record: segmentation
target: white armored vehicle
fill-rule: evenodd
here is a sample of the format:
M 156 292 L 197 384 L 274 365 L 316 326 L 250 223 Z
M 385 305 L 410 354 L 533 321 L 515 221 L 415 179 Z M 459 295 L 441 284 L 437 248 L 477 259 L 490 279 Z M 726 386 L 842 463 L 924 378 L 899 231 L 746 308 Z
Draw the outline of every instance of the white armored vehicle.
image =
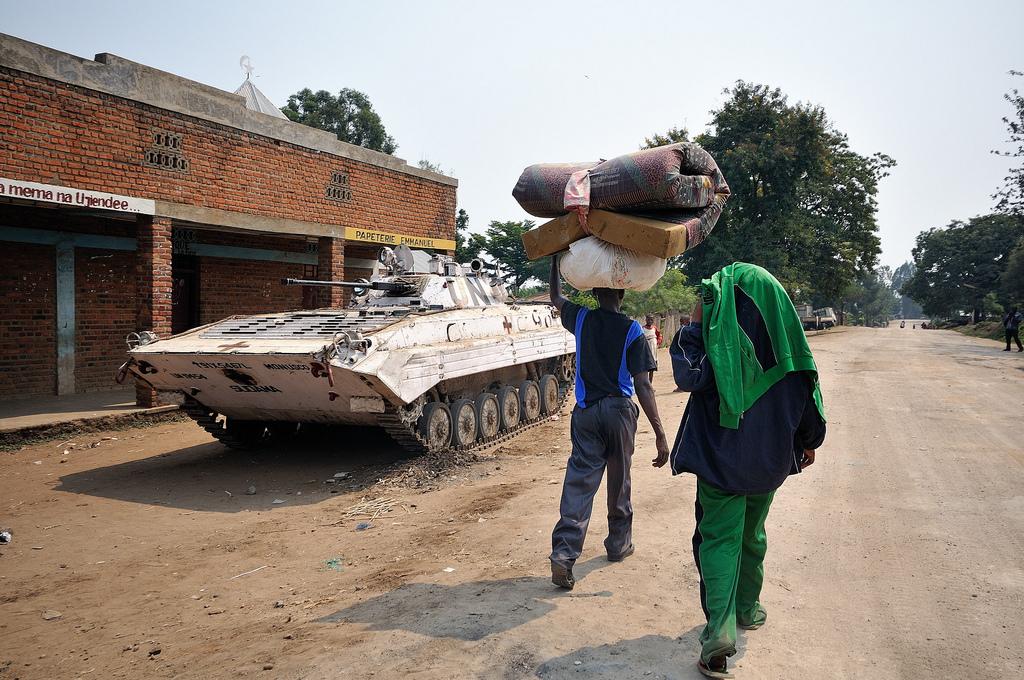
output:
M 229 318 L 160 340 L 147 331 L 129 336 L 129 358 L 118 375 L 122 381 L 129 373 L 158 390 L 184 394 L 184 411 L 227 446 L 244 447 L 295 432 L 302 423 L 381 426 L 405 449 L 430 452 L 477 447 L 511 437 L 557 412 L 567 398 L 575 373 L 574 339 L 563 328 L 553 306 L 510 301 L 501 278 L 485 272 L 480 261 L 464 266 L 448 257 L 402 247 L 383 250 L 372 280 L 351 283 L 284 280 L 287 285 L 337 285 L 352 288 L 352 302 L 347 309 L 321 309 Z

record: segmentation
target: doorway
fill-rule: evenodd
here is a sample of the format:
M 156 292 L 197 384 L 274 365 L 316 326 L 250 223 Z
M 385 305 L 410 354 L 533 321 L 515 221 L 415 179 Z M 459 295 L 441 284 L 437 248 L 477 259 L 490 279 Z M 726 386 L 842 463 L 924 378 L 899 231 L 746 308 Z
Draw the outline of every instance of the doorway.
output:
M 172 258 L 172 278 L 173 282 L 172 297 L 172 333 L 176 334 L 184 332 L 200 325 L 199 304 L 200 281 L 199 276 L 199 260 L 197 256 L 175 254 Z

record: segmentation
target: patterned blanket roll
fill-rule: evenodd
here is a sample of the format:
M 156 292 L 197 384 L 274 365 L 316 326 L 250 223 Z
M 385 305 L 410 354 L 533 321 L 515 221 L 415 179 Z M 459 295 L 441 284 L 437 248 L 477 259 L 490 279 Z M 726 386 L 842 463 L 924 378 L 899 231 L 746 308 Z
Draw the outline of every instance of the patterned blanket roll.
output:
M 567 213 L 563 202 L 566 184 L 573 172 L 588 169 L 591 186 L 590 208 L 633 213 L 652 210 L 677 210 L 681 208 L 699 209 L 722 203 L 730 192 L 724 177 L 713 158 L 697 144 L 685 142 L 635 152 L 598 163 L 540 164 L 525 168 L 512 194 L 526 212 L 538 217 L 556 217 Z

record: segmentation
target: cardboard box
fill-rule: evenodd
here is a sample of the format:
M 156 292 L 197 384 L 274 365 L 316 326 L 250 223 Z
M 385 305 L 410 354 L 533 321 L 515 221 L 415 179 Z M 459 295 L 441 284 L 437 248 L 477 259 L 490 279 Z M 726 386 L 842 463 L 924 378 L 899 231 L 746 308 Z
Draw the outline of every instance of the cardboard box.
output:
M 591 210 L 588 215 L 588 225 L 591 233 L 603 240 L 636 252 L 648 254 L 667 259 L 678 255 L 702 242 L 716 223 L 726 199 L 727 194 L 716 194 L 714 204 L 702 209 L 666 211 L 660 213 L 634 214 L 620 213 L 601 210 Z M 566 250 L 569 244 L 586 236 L 579 224 L 577 213 L 570 213 L 547 222 L 523 234 L 522 239 L 528 257 L 532 260 Z

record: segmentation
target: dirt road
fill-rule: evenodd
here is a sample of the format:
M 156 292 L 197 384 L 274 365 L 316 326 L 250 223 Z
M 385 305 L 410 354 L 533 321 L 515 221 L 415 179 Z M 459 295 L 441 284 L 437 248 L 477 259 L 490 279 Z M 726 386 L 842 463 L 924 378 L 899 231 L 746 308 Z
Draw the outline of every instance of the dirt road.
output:
M 637 555 L 618 565 L 605 562 L 601 545 L 605 524 L 599 505 L 573 593 L 551 587 L 546 559 L 567 449 L 569 417 L 561 417 L 474 461 L 432 478 L 421 464 L 410 472 L 385 439 L 366 434 L 308 440 L 257 454 L 229 453 L 189 422 L 81 436 L 72 445 L 54 441 L 0 456 L 0 526 L 14 528 L 14 543 L 0 548 L 0 678 L 223 677 L 314 678 L 695 678 L 696 640 L 702 621 L 690 549 L 694 480 L 649 467 L 654 442 L 643 425 L 633 474 Z M 835 331 L 812 338 L 830 415 L 830 435 L 814 466 L 782 487 L 768 521 L 770 545 L 763 601 L 770 613 L 767 627 L 741 636 L 733 666 L 739 678 L 1020 678 L 1024 663 L 1024 457 L 1024 354 L 1002 353 L 996 343 L 943 332 L 893 328 Z M 673 435 L 684 405 L 663 371 L 656 382 L 663 414 Z M 364 498 L 392 508 L 374 519 L 344 515 Z M 352 472 L 336 484 L 324 483 L 337 472 Z

